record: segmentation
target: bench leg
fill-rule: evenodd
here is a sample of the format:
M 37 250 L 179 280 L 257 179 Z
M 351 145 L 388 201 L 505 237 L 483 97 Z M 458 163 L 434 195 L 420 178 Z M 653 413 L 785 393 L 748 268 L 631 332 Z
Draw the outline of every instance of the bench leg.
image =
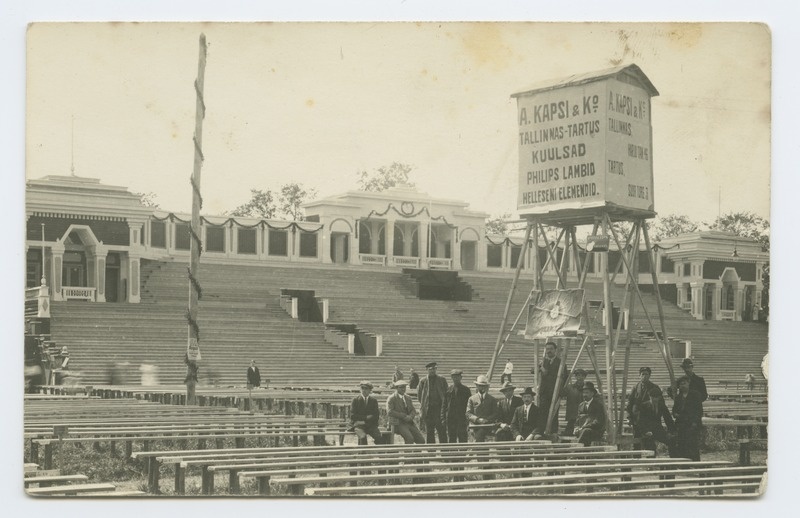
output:
M 29 462 L 39 464 L 39 444 L 33 440 L 31 440 L 30 445 L 30 455 Z
M 149 487 L 149 491 L 153 494 L 160 494 L 160 489 L 159 484 L 160 480 L 160 462 L 154 457 L 149 457 L 149 463 L 150 467 L 148 471 Z
M 271 491 L 270 484 L 270 477 L 266 476 L 256 478 L 258 479 L 258 490 L 260 495 L 270 495 Z
M 53 443 L 46 443 L 44 447 L 44 469 L 47 470 L 53 469 Z
M 124 449 L 125 447 L 125 457 L 127 458 L 131 458 L 132 456 L 132 447 L 133 445 L 131 440 L 127 440 L 126 439 Z
M 229 488 L 230 494 L 239 494 L 240 490 L 239 483 L 238 471 L 232 468 L 229 472 Z
M 186 468 L 182 467 L 180 463 L 175 464 L 175 471 L 174 490 L 177 495 L 185 495 L 185 474 Z

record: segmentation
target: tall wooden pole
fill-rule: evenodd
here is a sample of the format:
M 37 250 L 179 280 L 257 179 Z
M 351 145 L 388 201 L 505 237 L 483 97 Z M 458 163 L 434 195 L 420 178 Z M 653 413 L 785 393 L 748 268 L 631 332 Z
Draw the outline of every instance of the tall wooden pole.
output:
M 537 219 L 530 221 L 533 228 L 532 253 L 532 263 L 534 275 L 532 291 L 542 290 L 543 280 L 539 258 L 538 247 L 538 237 L 539 225 Z M 533 375 L 533 386 L 537 395 L 535 397 L 537 406 L 539 402 L 538 389 L 538 384 L 539 378 L 538 374 L 539 350 L 539 341 L 534 339 L 533 344 L 534 350 L 533 367 L 532 371 Z
M 486 377 L 491 381 L 494 368 L 499 354 L 506 325 L 508 321 L 508 317 L 513 297 L 524 261 L 532 229 L 530 220 L 527 225 L 522 248 L 518 260 L 514 276 L 507 300 L 503 316 L 497 338 L 490 366 Z
M 187 312 L 188 330 L 187 359 L 187 404 L 193 404 L 197 370 L 195 362 L 199 359 L 199 340 L 198 303 L 202 293 L 198 277 L 199 273 L 200 255 L 202 250 L 200 209 L 202 205 L 201 187 L 201 173 L 204 156 L 202 150 L 202 127 L 206 109 L 204 101 L 204 76 L 206 63 L 207 49 L 205 34 L 201 34 L 199 40 L 199 54 L 197 78 L 195 82 L 196 100 L 196 119 L 194 137 L 194 164 L 192 176 L 190 181 L 192 186 L 192 203 L 190 263 L 188 275 L 190 282 L 189 307 Z
M 615 443 L 616 431 L 616 426 L 613 420 L 614 403 L 613 384 L 612 380 L 613 372 L 613 365 L 611 361 L 611 350 L 612 346 L 611 335 L 613 319 L 610 295 L 609 262 L 609 254 L 607 250 L 601 254 L 603 264 L 602 268 L 603 276 L 603 296 L 605 312 L 604 324 L 605 344 L 606 374 L 607 400 L 607 415 L 611 426 L 607 426 L 609 443 Z M 609 220 L 604 213 L 601 223 L 601 231 L 603 237 L 608 237 L 608 232 Z

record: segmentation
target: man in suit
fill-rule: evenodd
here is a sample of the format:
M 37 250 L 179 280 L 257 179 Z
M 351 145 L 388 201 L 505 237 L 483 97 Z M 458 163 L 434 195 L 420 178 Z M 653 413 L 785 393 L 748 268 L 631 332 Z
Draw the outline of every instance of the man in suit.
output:
M 564 431 L 564 436 L 572 436 L 574 433 L 574 426 L 579 414 L 579 407 L 583 401 L 583 390 L 585 379 L 587 375 L 586 371 L 582 369 L 577 369 L 573 372 L 574 382 L 565 386 L 561 393 L 566 399 L 566 425 Z
M 396 381 L 404 379 L 404 374 L 400 371 L 399 366 L 395 365 L 395 370 L 392 377 L 392 383 L 395 383 Z
M 561 362 L 558 356 L 557 345 L 553 342 L 547 342 L 545 345 L 545 355 L 539 366 L 539 408 L 546 421 L 552 401 L 553 395 L 556 389 L 558 374 Z M 554 414 L 552 431 L 557 432 L 558 428 L 558 415 Z
M 685 374 L 689 381 L 689 386 L 688 390 L 696 392 L 700 398 L 701 404 L 708 399 L 708 394 L 706 384 L 704 378 L 695 374 L 693 370 L 693 360 L 686 358 L 682 361 L 681 366 L 685 373 Z
M 532 387 L 526 387 L 521 395 L 522 405 L 516 407 L 511 424 L 511 432 L 516 441 L 541 439 L 543 431 L 544 419 L 539 409 L 533 402 L 535 394 Z
M 468 401 L 472 394 L 469 388 L 461 383 L 463 371 L 455 369 L 450 372 L 453 384 L 448 388 L 442 408 L 442 413 L 441 420 L 447 425 L 447 435 L 450 442 L 461 442 L 466 443 L 468 438 L 468 433 L 466 415 L 466 408 Z
M 584 382 L 582 389 L 582 395 L 583 401 L 579 406 L 578 412 L 579 416 L 576 421 L 577 429 L 575 433 L 579 442 L 588 447 L 593 441 L 601 439 L 606 430 L 607 416 L 604 404 L 592 382 Z
M 500 390 L 505 397 L 500 399 L 498 403 L 500 414 L 498 420 L 498 428 L 495 435 L 495 441 L 510 441 L 514 439 L 511 429 L 511 424 L 516 408 L 523 404 L 521 397 L 513 395 L 516 387 L 509 381 L 507 381 L 501 386 Z
M 404 380 L 399 380 L 394 384 L 395 392 L 388 397 L 386 404 L 389 421 L 390 426 L 394 426 L 394 433 L 398 434 L 402 436 L 406 444 L 414 443 L 419 444 L 424 444 L 425 440 L 415 423 L 414 418 L 417 413 L 413 405 L 412 399 L 405 394 L 408 382 Z
M 701 395 L 691 389 L 691 379 L 686 375 L 677 380 L 678 393 L 674 400 L 672 413 L 675 420 L 676 437 L 670 452 L 670 457 L 688 458 L 695 461 L 700 461 L 700 439 L 702 428 L 702 421 L 703 411 Z
M 351 403 L 350 420 L 351 430 L 355 432 L 358 438 L 358 445 L 368 445 L 367 436 L 371 436 L 376 444 L 383 444 L 382 435 L 378 427 L 379 419 L 379 409 L 377 400 L 371 396 L 373 385 L 368 381 L 361 381 L 360 386 L 361 394 L 353 399 Z
M 417 388 L 419 384 L 420 380 L 418 373 L 413 369 L 415 368 L 410 368 L 410 377 L 409 381 L 408 388 L 412 389 L 412 390 Z
M 247 384 L 248 390 L 252 390 L 253 388 L 260 387 L 261 383 L 261 378 L 259 369 L 256 365 L 256 361 L 251 359 L 251 363 L 247 370 Z
M 656 452 L 656 441 L 669 444 L 666 430 L 672 431 L 674 424 L 672 417 L 666 407 L 660 387 L 649 381 L 652 370 L 648 367 L 641 367 L 640 372 L 640 382 L 635 385 L 630 393 L 626 407 L 629 423 L 633 426 L 634 438 L 641 441 L 642 447 Z M 662 420 L 667 424 L 667 430 L 663 427 Z
M 421 379 L 417 391 L 417 397 L 420 404 L 420 416 L 421 422 L 424 422 L 427 436 L 427 443 L 435 443 L 435 435 L 438 434 L 440 443 L 447 443 L 447 434 L 445 425 L 441 418 L 442 412 L 442 407 L 448 387 L 447 381 L 442 377 L 437 375 L 437 362 L 431 362 L 426 365 L 428 373 L 426 377 Z
M 489 384 L 487 376 L 481 375 L 476 378 L 475 384 L 477 393 L 471 396 L 468 401 L 465 415 L 470 423 L 474 425 L 494 425 L 499 417 L 500 410 L 497 400 L 488 393 Z M 477 442 L 484 442 L 486 438 L 493 430 L 494 426 L 481 426 L 473 428 L 476 443 Z

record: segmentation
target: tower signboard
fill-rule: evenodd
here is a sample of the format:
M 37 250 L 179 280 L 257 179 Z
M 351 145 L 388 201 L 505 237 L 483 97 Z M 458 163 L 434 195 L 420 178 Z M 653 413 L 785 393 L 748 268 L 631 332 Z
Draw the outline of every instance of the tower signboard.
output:
M 571 77 L 511 95 L 517 99 L 517 115 L 519 127 L 519 178 L 518 209 L 522 215 L 538 215 L 592 208 L 604 208 L 610 211 L 649 217 L 654 215 L 651 100 L 658 92 L 636 64 L 599 72 Z

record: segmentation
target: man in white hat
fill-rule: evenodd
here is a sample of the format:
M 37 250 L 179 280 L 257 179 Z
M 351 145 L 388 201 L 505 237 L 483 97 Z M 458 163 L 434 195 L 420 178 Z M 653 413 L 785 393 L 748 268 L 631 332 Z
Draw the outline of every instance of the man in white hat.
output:
M 373 385 L 368 381 L 361 381 L 360 386 L 361 394 L 353 399 L 351 403 L 350 421 L 351 429 L 357 434 L 359 446 L 368 444 L 367 440 L 367 436 L 371 436 L 376 444 L 383 444 L 381 432 L 378 427 L 379 419 L 379 409 L 377 400 L 371 396 Z
M 415 423 L 414 418 L 417 413 L 414 407 L 412 399 L 405 394 L 408 382 L 404 380 L 399 380 L 394 384 L 395 392 L 388 397 L 386 404 L 389 421 L 390 426 L 394 426 L 394 433 L 398 434 L 402 436 L 406 444 L 414 443 L 419 444 L 424 444 L 425 440 Z
M 466 417 L 472 425 L 480 425 L 478 426 L 473 426 L 473 430 L 476 442 L 484 442 L 486 438 L 493 430 L 494 426 L 479 426 L 482 425 L 494 425 L 498 420 L 500 413 L 498 402 L 494 397 L 488 394 L 489 383 L 486 375 L 481 375 L 476 378 L 475 384 L 477 393 L 470 397 L 467 406 Z

